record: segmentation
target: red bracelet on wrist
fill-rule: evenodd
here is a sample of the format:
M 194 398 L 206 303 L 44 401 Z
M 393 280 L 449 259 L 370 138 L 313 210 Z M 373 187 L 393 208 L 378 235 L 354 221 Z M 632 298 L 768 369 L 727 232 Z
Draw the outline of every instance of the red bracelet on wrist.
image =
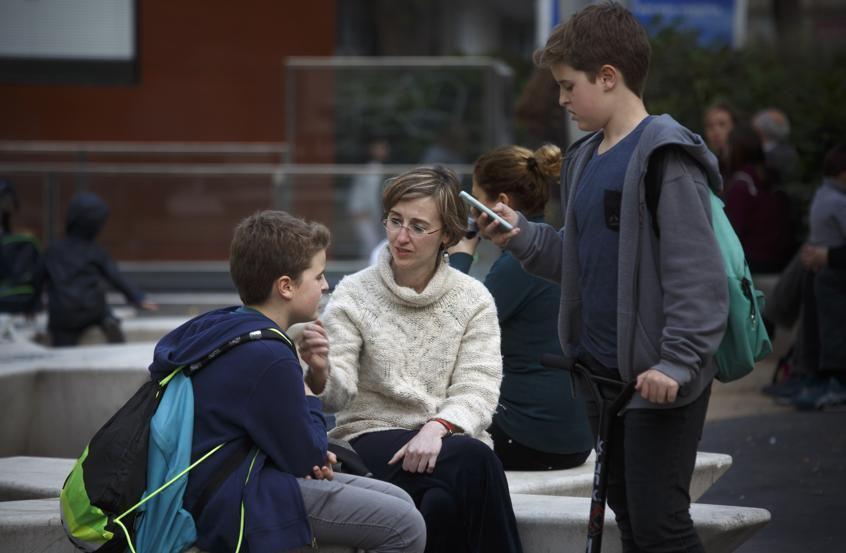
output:
M 452 423 L 442 418 L 436 417 L 428 420 L 427 422 L 432 422 L 432 421 L 436 422 L 440 424 L 446 428 L 447 432 L 446 436 L 450 436 L 456 432 L 456 427 Z

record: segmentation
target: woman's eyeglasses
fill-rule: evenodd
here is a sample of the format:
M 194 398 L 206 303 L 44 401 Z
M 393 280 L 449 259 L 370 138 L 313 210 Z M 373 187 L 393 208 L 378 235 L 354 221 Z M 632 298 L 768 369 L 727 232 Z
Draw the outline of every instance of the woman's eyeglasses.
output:
M 389 217 L 381 221 L 389 234 L 398 234 L 401 229 L 405 229 L 409 235 L 414 238 L 420 238 L 438 232 L 441 228 L 431 230 L 419 223 L 412 223 L 408 225 L 404 225 L 402 220 L 398 217 Z

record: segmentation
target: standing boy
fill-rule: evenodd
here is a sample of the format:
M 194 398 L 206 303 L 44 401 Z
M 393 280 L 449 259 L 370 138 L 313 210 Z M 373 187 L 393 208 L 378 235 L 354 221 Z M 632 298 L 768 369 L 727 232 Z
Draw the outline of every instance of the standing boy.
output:
M 192 319 L 168 334 L 157 344 L 150 372 L 159 381 L 179 366 L 189 364 L 213 352 L 218 346 L 245 334 L 266 329 L 276 332 L 283 340 L 255 340 L 233 348 L 192 377 L 195 411 L 191 460 L 195 460 L 222 442 L 227 446 L 190 472 L 184 503 L 196 522 L 198 548 L 211 553 L 234 551 L 241 542 L 239 524 L 249 553 L 272 553 L 317 544 L 345 545 L 377 552 L 422 552 L 425 546 L 425 523 L 408 495 L 393 485 L 372 479 L 332 473 L 331 466 L 335 456 L 327 454 L 326 425 L 320 402 L 303 383 L 302 369 L 292 343 L 284 333 L 290 325 L 316 319 L 321 296 L 328 288 L 324 275 L 329 234 L 325 226 L 307 222 L 280 211 L 264 211 L 248 217 L 237 226 L 230 250 L 230 273 L 244 305 L 216 310 Z M 252 451 L 221 482 L 220 477 L 237 452 L 246 448 Z M 220 484 L 209 498 L 206 490 Z
M 713 355 L 722 339 L 728 312 L 728 290 L 719 248 L 711 227 L 710 193 L 722 187 L 716 159 L 701 139 L 666 115 L 649 116 L 642 99 L 651 50 L 646 33 L 630 12 L 615 3 L 589 6 L 555 29 L 544 47 L 535 54 L 536 64 L 549 68 L 560 87 L 560 103 L 583 130 L 593 133 L 572 145 L 565 158 L 561 195 L 565 226 L 559 231 L 541 223 L 529 223 L 524 216 L 500 204 L 494 209 L 517 229 L 499 233 L 495 222 L 479 219 L 486 235 L 512 252 L 528 271 L 561 284 L 559 334 L 565 354 L 579 359 L 596 374 L 636 382 L 637 393 L 620 417 L 614 417 L 609 458 L 608 502 L 615 512 L 625 552 L 704 551 L 689 516 L 689 487 L 715 369 Z M 647 201 L 646 172 L 661 176 L 655 225 Z M 595 404 L 588 407 L 595 428 L 598 415 Z

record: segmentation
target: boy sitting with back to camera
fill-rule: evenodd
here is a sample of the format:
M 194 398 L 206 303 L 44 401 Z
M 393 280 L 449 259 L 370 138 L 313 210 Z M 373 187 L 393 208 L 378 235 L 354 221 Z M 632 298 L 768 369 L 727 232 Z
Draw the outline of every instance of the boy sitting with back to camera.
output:
M 320 402 L 305 383 L 296 350 L 285 332 L 291 324 L 315 320 L 322 294 L 328 289 L 324 274 L 330 232 L 321 224 L 309 223 L 280 211 L 263 211 L 246 218 L 237 227 L 230 247 L 230 271 L 243 305 L 215 310 L 190 320 L 164 337 L 157 345 L 150 371 L 158 381 L 178 367 L 205 356 L 222 344 L 249 333 L 269 329 L 283 340 L 252 340 L 230 350 L 192 377 L 195 409 L 191 461 L 223 442 L 228 445 L 190 472 L 183 504 L 196 521 L 198 549 L 211 553 L 233 551 L 240 542 L 239 511 L 242 507 L 244 551 L 263 553 L 286 551 L 318 543 L 344 545 L 376 552 L 422 552 L 425 546 L 425 523 L 407 494 L 391 484 L 372 479 L 333 473 L 334 454 L 328 453 L 326 425 Z M 245 447 L 252 451 L 225 479 L 208 499 L 203 490 L 214 485 L 233 453 Z

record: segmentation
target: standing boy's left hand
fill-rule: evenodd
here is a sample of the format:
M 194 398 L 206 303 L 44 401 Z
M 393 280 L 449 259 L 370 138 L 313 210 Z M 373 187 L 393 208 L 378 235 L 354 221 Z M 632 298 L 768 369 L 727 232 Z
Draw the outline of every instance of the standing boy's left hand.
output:
M 635 389 L 640 392 L 641 396 L 648 401 L 658 404 L 670 403 L 674 402 L 677 396 L 679 388 L 679 383 L 659 370 L 652 368 L 638 375 Z

